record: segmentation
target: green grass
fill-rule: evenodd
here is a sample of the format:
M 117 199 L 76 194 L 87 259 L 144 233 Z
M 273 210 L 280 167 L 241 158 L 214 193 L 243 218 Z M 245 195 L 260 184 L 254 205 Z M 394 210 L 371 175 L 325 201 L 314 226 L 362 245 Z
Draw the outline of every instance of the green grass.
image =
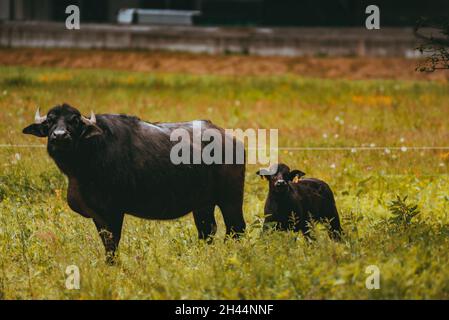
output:
M 317 241 L 308 245 L 301 236 L 288 233 L 259 234 L 267 185 L 254 174 L 256 166 L 247 166 L 244 211 L 249 230 L 241 241 L 224 241 L 224 226 L 218 210 L 219 230 L 216 241 L 210 246 L 198 241 L 192 217 L 163 222 L 126 217 L 117 266 L 105 266 L 103 247 L 92 222 L 71 211 L 65 201 L 67 182 L 42 148 L 2 146 L 10 144 L 45 144 L 43 140 L 21 134 L 21 129 L 31 122 L 37 105 L 44 111 L 61 102 L 67 102 L 79 108 L 86 114 L 92 109 L 97 113 L 129 113 L 151 121 L 171 121 L 207 118 L 226 128 L 278 128 L 280 147 L 349 146 L 449 146 L 449 89 L 446 83 L 397 81 L 358 81 L 311 79 L 288 76 L 231 77 L 178 74 L 151 74 L 89 70 L 0 67 L 0 280 L 0 299 L 282 299 L 449 298 L 449 174 L 449 150 L 372 150 L 353 152 L 345 150 L 312 151 L 282 150 L 280 160 L 313 176 L 326 180 L 333 188 L 346 235 L 342 243 L 331 242 L 322 228 L 315 229 Z M 388 206 L 397 195 L 408 196 L 408 203 L 416 204 L 421 212 L 406 225 L 393 224 Z M 81 273 L 81 290 L 67 290 L 65 270 L 68 265 L 78 265 Z M 367 290 L 365 268 L 376 264 L 380 269 L 380 290 Z

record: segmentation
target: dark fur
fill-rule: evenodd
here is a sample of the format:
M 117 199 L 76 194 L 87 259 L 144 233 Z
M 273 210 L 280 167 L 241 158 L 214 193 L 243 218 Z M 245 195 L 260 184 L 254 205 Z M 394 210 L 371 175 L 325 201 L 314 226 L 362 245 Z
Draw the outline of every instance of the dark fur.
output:
M 48 112 L 47 119 L 42 125 L 33 124 L 24 129 L 24 133 L 50 136 L 57 126 L 57 122 L 71 132 L 72 142 L 63 148 L 48 141 L 48 152 L 60 169 L 69 179 L 67 198 L 70 208 L 86 217 L 93 218 L 104 244 L 110 262 L 120 241 L 123 218 L 125 213 L 148 219 L 172 219 L 181 217 L 192 211 L 200 239 L 208 239 L 216 233 L 214 210 L 216 205 L 220 206 L 228 233 L 242 233 L 245 228 L 242 210 L 245 164 L 227 165 L 214 164 L 210 165 L 173 165 L 170 159 L 170 149 L 176 142 L 170 141 L 170 131 L 183 127 L 191 130 L 191 122 L 179 123 L 160 123 L 145 125 L 140 119 L 130 116 L 105 114 L 96 116 L 96 128 L 86 125 L 81 121 L 70 122 L 71 117 L 80 117 L 79 111 L 65 104 L 53 108 Z M 202 124 L 202 129 L 212 128 L 219 129 L 225 139 L 233 139 L 224 135 L 224 130 L 205 120 Z M 52 122 L 51 117 L 58 120 Z
M 329 234 L 332 239 L 340 239 L 342 231 L 336 206 L 333 194 L 329 186 L 323 181 L 312 178 L 303 178 L 298 180 L 298 182 L 293 182 L 295 177 L 300 178 L 306 174 L 298 170 L 290 171 L 289 167 L 284 164 L 279 164 L 275 174 L 269 175 L 265 175 L 259 171 L 256 173 L 269 180 L 269 190 L 264 209 L 266 217 L 264 223 L 264 230 L 274 224 L 277 229 L 282 230 L 287 230 L 302 231 L 307 237 L 309 234 L 309 229 L 311 221 L 325 222 L 329 222 Z M 287 182 L 282 185 L 278 185 L 279 180 Z

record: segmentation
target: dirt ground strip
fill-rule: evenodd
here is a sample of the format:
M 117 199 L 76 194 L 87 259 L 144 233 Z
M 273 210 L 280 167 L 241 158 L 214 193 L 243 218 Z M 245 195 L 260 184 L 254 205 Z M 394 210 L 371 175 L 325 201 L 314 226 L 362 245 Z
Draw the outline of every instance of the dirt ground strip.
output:
M 440 71 L 432 73 L 421 73 L 414 70 L 419 60 L 415 59 L 395 58 L 329 57 L 270 57 L 231 55 L 216 55 L 181 53 L 142 51 L 81 50 L 77 49 L 9 49 L 2 48 L 0 52 L 0 65 L 18 65 L 42 67 L 87 68 L 111 69 L 150 72 L 202 74 L 231 75 L 272 75 L 293 74 L 308 77 L 360 79 L 399 79 L 422 80 L 438 80 L 447 82 L 449 78 L 449 71 Z

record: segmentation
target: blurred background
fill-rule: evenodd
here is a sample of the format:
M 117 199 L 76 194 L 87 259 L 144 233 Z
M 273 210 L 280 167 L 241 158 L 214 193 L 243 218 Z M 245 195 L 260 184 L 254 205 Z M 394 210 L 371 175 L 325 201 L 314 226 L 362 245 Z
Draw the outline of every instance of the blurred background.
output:
M 120 49 L 154 49 L 221 54 L 237 53 L 242 54 L 292 56 L 316 55 L 321 56 L 390 56 L 413 57 L 418 55 L 415 48 L 418 44 L 413 34 L 413 28 L 420 17 L 437 17 L 449 11 L 449 0 L 421 1 L 417 0 L 379 1 L 341 0 L 337 1 L 287 0 L 280 1 L 268 0 L 128 0 L 100 0 L 96 1 L 78 0 L 0 0 L 0 47 L 50 47 Z M 73 3 L 80 8 L 81 31 L 67 30 L 63 24 L 68 15 L 64 11 Z M 368 14 L 364 11 L 369 4 L 376 4 L 380 9 L 380 30 L 367 30 L 364 25 Z
M 355 0 L 339 0 L 335 1 L 319 0 L 160 0 L 99 0 L 93 1 L 83 0 L 0 0 L 1 20 L 12 20 L 65 21 L 65 8 L 70 4 L 78 5 L 81 10 L 81 18 L 83 22 L 110 23 L 115 23 L 119 9 L 127 8 L 163 9 L 182 10 L 196 10 L 201 12 L 200 16 L 195 19 L 195 25 L 272 26 L 359 26 L 364 25 L 365 17 L 365 8 L 371 4 L 378 5 L 382 10 L 382 25 L 387 26 L 413 26 L 417 17 L 425 15 L 437 15 L 449 11 L 449 2 L 445 0 L 424 1 L 418 0 L 398 0 L 394 1 L 382 0 L 373 1 Z

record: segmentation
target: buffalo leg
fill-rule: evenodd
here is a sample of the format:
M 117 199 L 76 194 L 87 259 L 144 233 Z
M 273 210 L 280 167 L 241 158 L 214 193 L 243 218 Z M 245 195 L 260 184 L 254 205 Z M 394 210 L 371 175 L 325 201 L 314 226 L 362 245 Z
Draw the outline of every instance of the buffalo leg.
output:
M 219 205 L 220 209 L 222 212 L 223 217 L 226 227 L 226 234 L 231 236 L 237 239 L 245 230 L 246 226 L 243 215 L 242 207 L 241 203 L 230 203 L 226 204 Z
M 312 221 L 310 218 L 302 217 L 296 225 L 294 230 L 297 231 L 295 232 L 301 231 L 304 236 L 307 240 L 314 240 L 314 238 L 312 234 L 311 233 L 311 225 L 310 225 Z
M 342 230 L 338 215 L 338 214 L 330 220 L 329 227 L 329 237 L 334 240 L 336 241 L 340 241 L 341 239 L 342 234 L 343 230 Z
M 304 205 L 300 205 L 296 208 L 295 213 L 295 218 L 294 231 L 297 232 L 301 231 L 304 236 L 307 240 L 314 240 L 313 236 L 311 233 L 311 229 L 312 217 L 308 209 L 303 206 Z
M 101 239 L 105 248 L 106 258 L 106 263 L 112 266 L 115 262 L 115 253 L 118 247 L 120 241 L 123 221 L 125 215 L 121 214 L 114 218 L 110 219 L 106 222 L 100 222 L 94 219 L 94 222 Z
M 205 240 L 209 243 L 211 243 L 213 238 L 212 238 L 215 234 L 217 230 L 217 226 L 214 215 L 214 210 L 215 206 L 211 206 L 205 208 L 193 211 L 193 215 L 196 226 L 198 233 L 199 239 Z
M 217 204 L 221 211 L 226 227 L 226 235 L 230 235 L 235 238 L 238 238 L 245 230 L 246 226 L 242 210 L 244 193 L 245 168 L 244 164 L 230 164 L 223 166 L 228 170 L 223 170 L 220 174 L 221 183 L 217 187 Z
M 274 219 L 272 214 L 265 213 L 265 216 L 263 224 L 262 231 L 265 232 L 272 229 L 278 230 L 280 227 L 279 222 Z
M 310 238 L 310 231 L 309 220 L 307 220 L 303 219 L 303 220 L 299 222 L 298 226 L 300 231 L 302 232 L 305 237 Z

